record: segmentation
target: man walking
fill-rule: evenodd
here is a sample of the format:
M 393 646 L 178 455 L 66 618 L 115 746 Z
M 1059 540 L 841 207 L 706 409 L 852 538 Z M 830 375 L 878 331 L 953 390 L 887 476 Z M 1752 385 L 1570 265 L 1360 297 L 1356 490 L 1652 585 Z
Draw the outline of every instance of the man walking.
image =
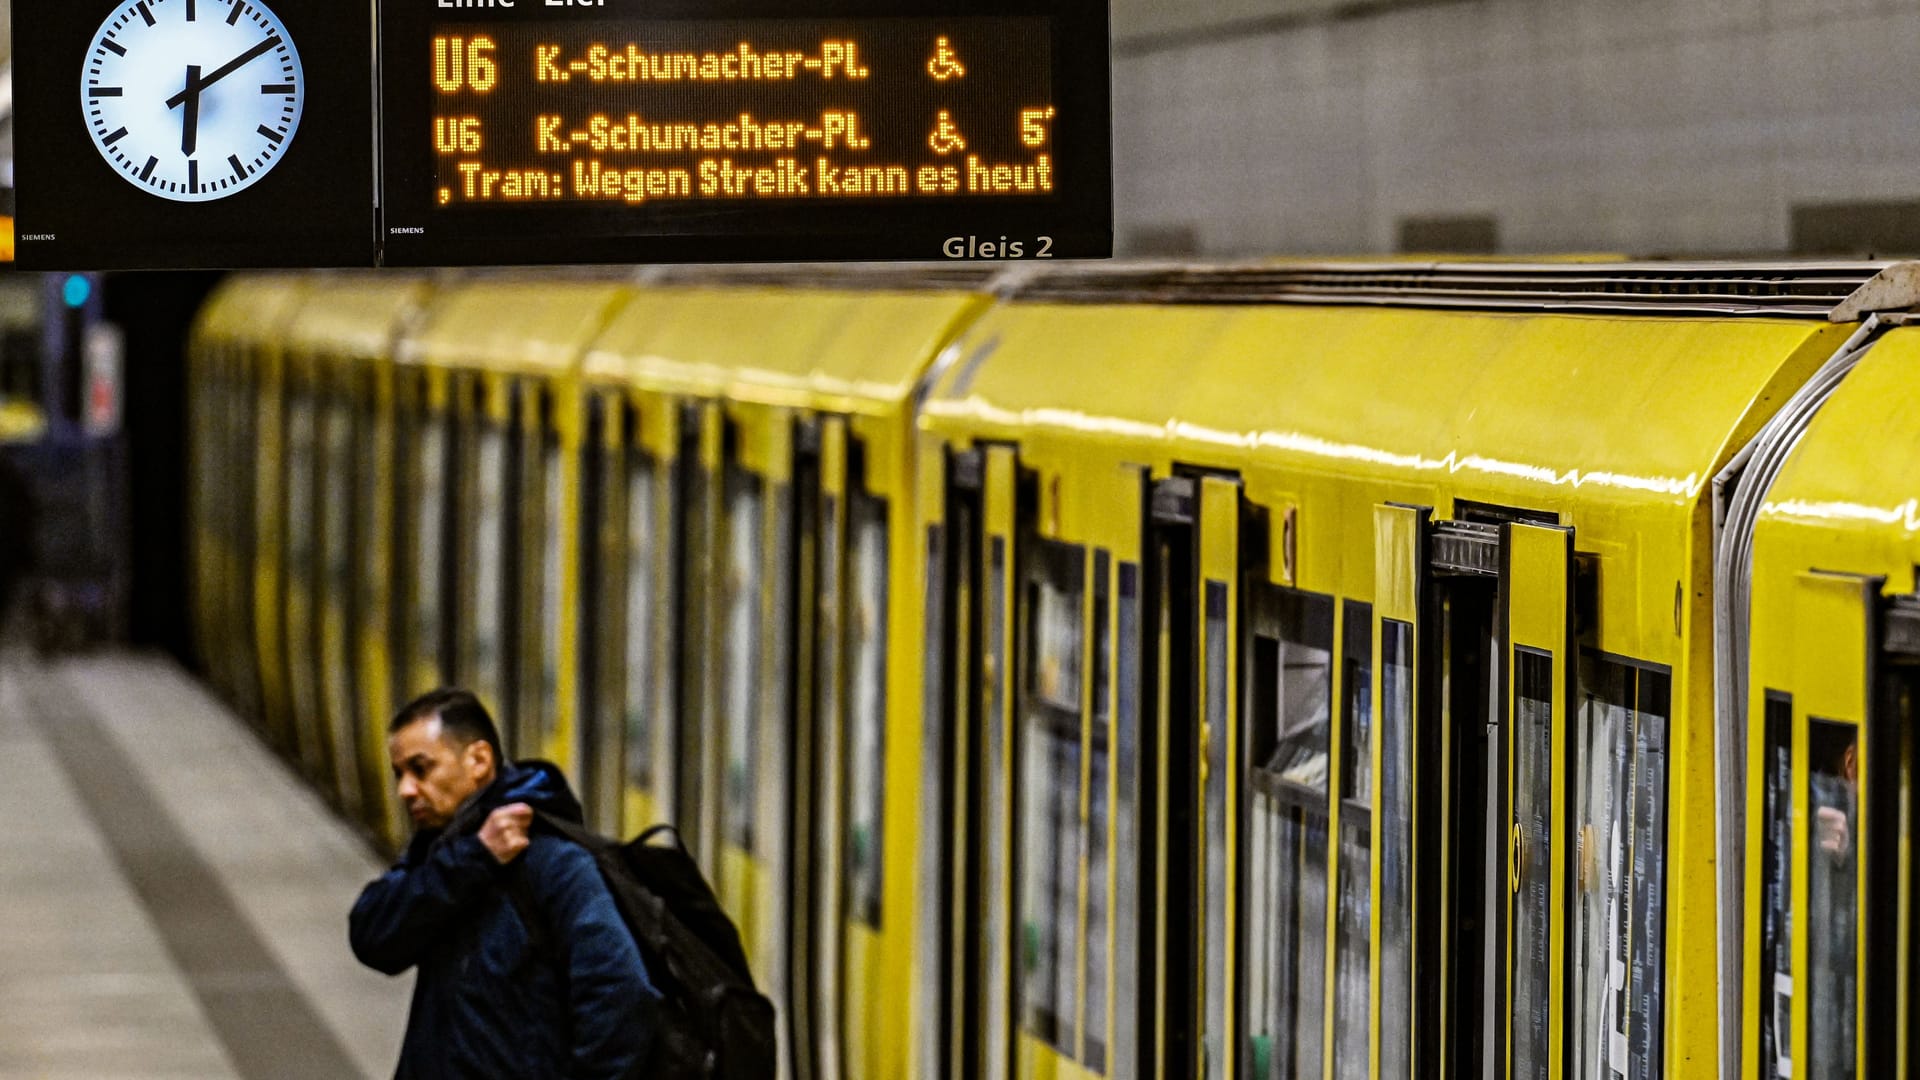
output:
M 390 726 L 389 752 L 400 796 L 417 831 L 401 862 L 365 889 L 350 914 L 351 944 L 360 961 L 389 975 L 418 967 L 412 1010 L 395 1080 L 611 1080 L 636 1074 L 647 1058 L 661 997 L 591 855 L 585 848 L 532 828 L 535 810 L 578 822 L 582 810 L 558 769 L 544 763 L 506 763 L 495 724 L 474 694 L 440 689 L 405 706 Z

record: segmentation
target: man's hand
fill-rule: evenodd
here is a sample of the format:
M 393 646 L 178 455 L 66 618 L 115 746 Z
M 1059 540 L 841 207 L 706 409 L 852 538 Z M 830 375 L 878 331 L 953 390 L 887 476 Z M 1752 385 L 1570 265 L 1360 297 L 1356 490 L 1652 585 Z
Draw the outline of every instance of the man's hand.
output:
M 502 806 L 491 813 L 478 835 L 480 839 L 497 861 L 503 865 L 509 863 L 527 849 L 530 843 L 528 833 L 533 817 L 533 809 L 523 802 Z

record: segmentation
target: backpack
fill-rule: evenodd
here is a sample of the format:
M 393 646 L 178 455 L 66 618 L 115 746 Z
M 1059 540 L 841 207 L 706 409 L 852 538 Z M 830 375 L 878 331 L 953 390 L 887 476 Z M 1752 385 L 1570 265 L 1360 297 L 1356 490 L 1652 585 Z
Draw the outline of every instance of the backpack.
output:
M 676 831 L 669 826 L 657 826 L 626 843 L 597 835 L 579 824 L 538 810 L 535 817 L 547 830 L 590 851 L 665 1001 L 650 1057 L 632 1075 L 663 1080 L 773 1080 L 777 1067 L 777 1040 L 774 1007 L 755 987 L 740 937 Z M 520 882 L 512 896 L 539 949 L 543 944 L 540 918 L 530 917 L 531 899 Z M 655 846 L 653 839 L 670 836 L 673 846 Z

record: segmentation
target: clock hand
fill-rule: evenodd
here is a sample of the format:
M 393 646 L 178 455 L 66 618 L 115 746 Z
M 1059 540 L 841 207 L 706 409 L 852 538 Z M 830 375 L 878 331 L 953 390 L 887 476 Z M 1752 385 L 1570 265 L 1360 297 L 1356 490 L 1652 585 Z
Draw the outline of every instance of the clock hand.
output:
M 201 81 L 201 67 L 197 65 L 187 66 L 185 107 L 183 119 L 182 153 L 190 156 L 195 152 L 197 141 L 197 125 L 199 116 Z
M 166 103 L 169 108 L 179 107 L 189 96 L 197 96 L 198 92 L 234 73 L 261 55 L 282 44 L 282 39 L 277 34 L 263 41 L 221 67 L 200 81 L 197 87 L 191 86 L 168 99 Z

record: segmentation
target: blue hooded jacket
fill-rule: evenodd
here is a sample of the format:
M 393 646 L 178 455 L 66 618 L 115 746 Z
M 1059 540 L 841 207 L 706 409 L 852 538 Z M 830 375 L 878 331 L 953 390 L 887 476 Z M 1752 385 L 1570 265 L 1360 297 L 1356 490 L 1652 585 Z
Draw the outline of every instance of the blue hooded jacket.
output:
M 349 917 L 354 954 L 369 967 L 391 975 L 419 967 L 396 1080 L 610 1080 L 635 1075 L 646 1057 L 661 998 L 591 854 L 576 844 L 534 828 L 526 852 L 502 867 L 475 834 L 492 809 L 518 802 L 577 823 L 582 809 L 555 766 L 534 762 L 507 766 L 492 785 L 469 801 L 444 832 L 421 831 L 397 866 L 365 888 Z M 530 906 L 529 918 L 545 923 L 531 933 L 520 912 Z

